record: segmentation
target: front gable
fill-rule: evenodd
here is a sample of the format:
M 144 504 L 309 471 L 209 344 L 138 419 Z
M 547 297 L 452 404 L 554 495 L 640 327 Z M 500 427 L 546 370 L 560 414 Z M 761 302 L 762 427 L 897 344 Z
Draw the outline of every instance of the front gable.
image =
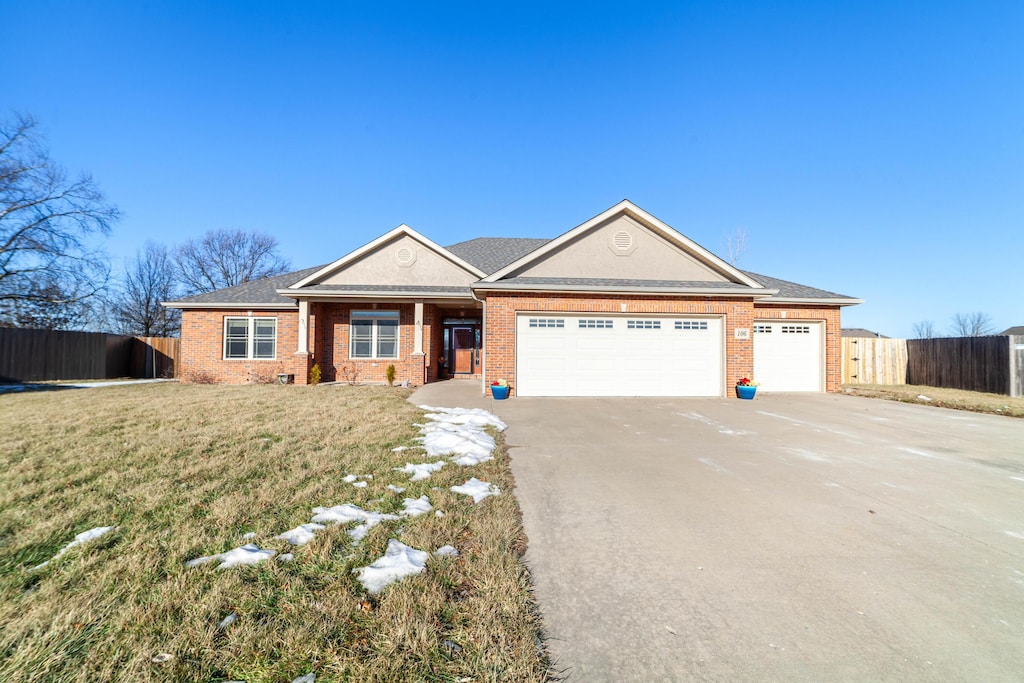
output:
M 710 286 L 733 285 L 764 290 L 762 285 L 627 200 L 622 202 L 488 277 L 482 282 L 499 283 L 504 280 L 542 278 L 548 281 L 561 279 L 578 281 L 584 279 L 610 281 L 704 283 Z
M 292 285 L 289 289 L 297 293 L 321 287 L 339 290 L 349 287 L 399 287 L 416 288 L 429 287 L 466 288 L 483 276 L 482 272 L 407 226 L 403 225 Z

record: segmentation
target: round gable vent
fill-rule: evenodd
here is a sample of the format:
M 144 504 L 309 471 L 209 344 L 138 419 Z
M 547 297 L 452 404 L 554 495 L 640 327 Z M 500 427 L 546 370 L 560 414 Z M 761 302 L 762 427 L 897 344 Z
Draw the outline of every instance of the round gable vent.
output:
M 617 254 L 625 256 L 631 254 L 635 248 L 635 242 L 632 234 L 625 230 L 620 230 L 612 235 L 609 245 L 612 251 Z
M 403 267 L 407 267 L 413 264 L 417 258 L 414 250 L 408 247 L 400 247 L 395 254 L 395 258 L 398 264 Z

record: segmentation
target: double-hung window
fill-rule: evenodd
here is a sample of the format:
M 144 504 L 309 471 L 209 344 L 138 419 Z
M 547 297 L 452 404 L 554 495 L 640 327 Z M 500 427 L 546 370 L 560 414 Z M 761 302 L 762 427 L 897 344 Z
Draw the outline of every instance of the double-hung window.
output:
M 272 317 L 225 317 L 224 354 L 224 359 L 243 359 L 274 360 L 276 356 L 276 343 L 277 319 Z
M 354 359 L 398 359 L 399 333 L 399 313 L 395 311 L 352 311 L 350 323 L 350 357 Z

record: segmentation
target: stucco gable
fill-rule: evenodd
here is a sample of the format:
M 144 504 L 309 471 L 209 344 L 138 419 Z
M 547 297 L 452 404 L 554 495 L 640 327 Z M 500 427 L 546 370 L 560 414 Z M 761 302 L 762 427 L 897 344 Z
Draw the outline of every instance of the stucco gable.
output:
M 630 202 L 624 201 L 560 236 L 489 276 L 483 281 L 495 283 L 512 278 L 603 278 L 619 280 L 652 280 L 686 282 L 731 283 L 762 290 L 761 284 Z
M 325 286 L 400 286 L 467 287 L 484 275 L 481 271 L 410 228 L 404 224 L 291 286 L 295 290 Z

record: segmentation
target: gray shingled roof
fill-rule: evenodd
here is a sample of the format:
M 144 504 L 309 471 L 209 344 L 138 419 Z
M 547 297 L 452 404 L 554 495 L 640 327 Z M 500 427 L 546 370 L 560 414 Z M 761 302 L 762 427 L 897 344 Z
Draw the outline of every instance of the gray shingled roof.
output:
M 489 275 L 544 245 L 551 240 L 532 238 L 503 238 L 483 237 L 462 242 L 446 247 L 447 250 Z
M 858 338 L 888 338 L 888 337 L 864 328 L 841 328 L 841 337 Z
M 295 300 L 278 294 L 276 290 L 285 288 L 325 267 L 322 265 L 254 281 L 177 300 L 173 304 L 188 304 L 202 306 L 217 304 L 232 304 L 272 305 L 280 304 L 284 307 L 293 307 L 297 305 Z M 187 308 L 189 306 L 175 306 Z
M 1000 333 L 1000 335 L 1005 335 L 1024 336 L 1024 326 L 1014 326 Z
M 295 300 L 278 294 L 276 290 L 285 288 L 325 267 L 322 265 L 174 301 L 175 307 L 204 306 L 219 304 L 295 307 Z M 531 238 L 494 238 L 486 237 L 465 241 L 445 248 L 489 275 L 544 245 L 551 240 Z M 506 284 L 599 287 L 674 289 L 681 288 L 732 289 L 744 287 L 730 282 L 709 282 L 613 279 L 607 278 L 511 278 L 500 282 Z M 853 298 L 831 292 L 779 279 L 744 271 L 749 276 L 769 289 L 778 289 L 778 294 L 763 300 L 770 301 L 774 298 L 791 299 L 825 299 L 848 300 Z M 382 285 L 318 285 L 303 289 L 307 292 L 313 291 L 394 292 L 429 292 L 441 295 L 471 296 L 469 287 Z
M 772 298 L 818 299 L 844 299 L 851 300 L 855 298 L 775 278 L 746 271 L 741 271 L 769 289 L 778 289 L 779 293 Z

